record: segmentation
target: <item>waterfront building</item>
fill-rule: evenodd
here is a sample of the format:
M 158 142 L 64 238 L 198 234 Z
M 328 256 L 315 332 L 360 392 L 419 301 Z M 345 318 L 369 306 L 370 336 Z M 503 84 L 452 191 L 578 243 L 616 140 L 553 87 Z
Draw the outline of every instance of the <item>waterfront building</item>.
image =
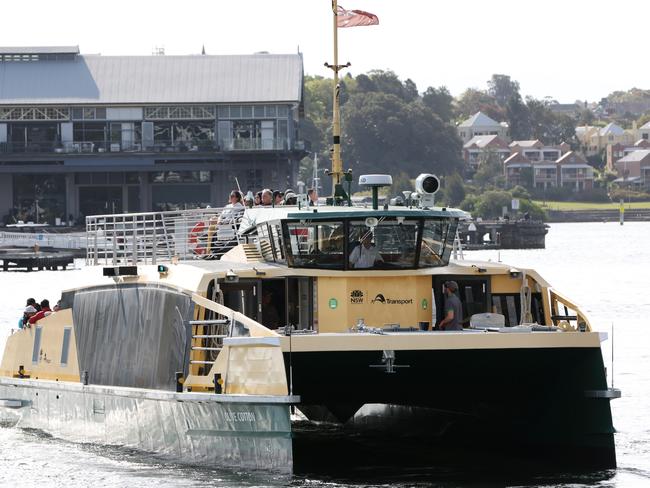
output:
M 576 127 L 576 137 L 580 142 L 582 150 L 586 156 L 591 156 L 601 154 L 606 148 L 607 144 L 621 144 L 626 146 L 632 145 L 638 138 L 638 131 L 635 126 L 631 129 L 627 130 L 612 122 L 604 127 L 586 126 L 580 126 Z
M 537 151 L 526 154 L 522 151 L 515 152 L 504 161 L 504 171 L 506 182 L 506 186 L 510 187 L 518 185 L 527 186 L 537 189 L 545 189 L 555 187 L 561 187 L 576 192 L 587 190 L 593 188 L 594 174 L 593 168 L 589 165 L 583 156 L 572 151 L 563 151 L 558 148 L 558 154 L 555 159 L 551 159 L 551 150 L 542 146 Z
M 464 144 L 468 142 L 473 138 L 477 136 L 488 136 L 495 135 L 506 141 L 509 141 L 509 125 L 505 122 L 497 122 L 486 115 L 479 111 L 469 118 L 459 124 L 457 128 L 459 137 L 460 137 Z
M 641 188 L 650 189 L 650 149 L 638 149 L 633 151 L 616 161 L 615 168 L 619 177 L 614 181 L 620 185 Z
M 163 210 L 225 204 L 229 192 L 239 184 L 244 192 L 265 187 L 284 189 L 295 184 L 299 161 L 306 153 L 297 127 L 303 114 L 303 66 L 301 54 L 278 55 L 261 53 L 251 55 L 123 56 L 81 55 L 78 47 L 0 48 L 0 219 L 21 218 L 64 221 L 91 214 Z
M 511 153 L 507 142 L 497 135 L 483 135 L 472 137 L 463 147 L 463 157 L 468 168 L 471 172 L 475 172 L 480 164 L 488 157 L 494 154 L 500 161 L 504 161 Z

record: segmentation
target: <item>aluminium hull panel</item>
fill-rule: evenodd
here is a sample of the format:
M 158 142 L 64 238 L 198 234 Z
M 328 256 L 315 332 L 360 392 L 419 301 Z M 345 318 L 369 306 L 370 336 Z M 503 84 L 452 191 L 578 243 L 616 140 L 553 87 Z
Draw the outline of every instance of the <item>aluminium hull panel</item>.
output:
M 288 401 L 280 402 L 270 397 L 249 400 L 225 394 L 216 402 L 216 395 L 164 392 L 126 388 L 87 386 L 71 383 L 0 378 L 0 399 L 20 400 L 21 408 L 0 408 L 0 418 L 4 424 L 43 431 L 55 437 L 75 442 L 94 443 L 135 449 L 178 463 L 216 467 L 257 469 L 288 473 L 292 472 L 293 466 L 290 417 Z

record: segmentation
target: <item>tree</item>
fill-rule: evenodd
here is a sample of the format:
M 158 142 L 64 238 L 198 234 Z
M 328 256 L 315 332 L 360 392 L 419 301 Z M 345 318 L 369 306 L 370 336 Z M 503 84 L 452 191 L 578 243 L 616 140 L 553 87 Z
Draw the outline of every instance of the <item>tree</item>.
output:
M 502 211 L 503 207 L 509 208 L 511 204 L 512 196 L 509 192 L 503 191 L 486 191 L 481 197 L 476 207 L 477 216 L 484 218 L 496 218 L 502 216 Z
M 498 121 L 503 120 L 505 112 L 498 105 L 495 99 L 490 95 L 484 91 L 473 88 L 469 88 L 462 93 L 460 97 L 456 101 L 456 117 L 460 119 L 464 119 L 480 111 L 492 118 Z
M 351 96 L 343 116 L 344 138 L 344 160 L 356 162 L 356 172 L 379 171 L 394 173 L 397 168 L 413 175 L 423 172 L 432 172 L 444 175 L 461 169 L 463 163 L 460 157 L 461 142 L 456 133 L 455 128 L 445 123 L 418 100 L 408 103 L 393 94 L 377 92 L 356 93 Z
M 454 173 L 446 178 L 444 192 L 445 200 L 448 205 L 455 207 L 459 206 L 465 198 L 466 194 L 462 177 L 458 173 Z
M 531 127 L 530 114 L 527 106 L 523 102 L 518 94 L 509 99 L 506 105 L 506 113 L 510 129 L 510 135 L 513 140 L 526 140 L 530 138 L 531 132 Z
M 498 186 L 502 178 L 503 180 L 503 163 L 498 153 L 489 150 L 482 153 L 478 169 L 474 175 L 473 179 L 481 188 L 485 188 L 489 186 Z
M 454 115 L 453 110 L 453 97 L 445 86 L 438 87 L 440 88 L 428 87 L 422 96 L 422 102 L 434 113 L 440 117 L 443 121 L 448 122 L 452 120 Z
M 514 97 L 520 98 L 519 89 L 520 87 L 518 82 L 511 80 L 510 75 L 497 74 L 493 74 L 491 78 L 487 83 L 488 87 L 488 94 L 493 97 L 498 105 L 502 107 L 506 107 L 507 102 Z

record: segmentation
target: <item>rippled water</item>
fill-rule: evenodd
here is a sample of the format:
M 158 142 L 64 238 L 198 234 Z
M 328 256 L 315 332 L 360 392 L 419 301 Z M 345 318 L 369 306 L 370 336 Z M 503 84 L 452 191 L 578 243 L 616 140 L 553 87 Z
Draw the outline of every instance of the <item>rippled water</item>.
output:
M 610 378 L 612 373 L 615 386 L 623 391 L 623 397 L 612 402 L 619 469 L 612 471 L 576 475 L 558 474 L 535 478 L 514 478 L 512 473 L 490 473 L 489 479 L 472 473 L 470 459 L 467 473 L 410 472 L 408 468 L 387 475 L 371 472 L 349 481 L 333 467 L 329 477 L 293 478 L 162 464 L 142 454 L 103 446 L 73 444 L 32 432 L 15 429 L 0 429 L 0 486 L 77 486 L 182 487 L 205 486 L 233 487 L 272 486 L 440 486 L 595 486 L 650 487 L 650 287 L 647 276 L 650 271 L 650 223 L 592 223 L 588 224 L 553 224 L 547 237 L 546 250 L 498 251 L 477 251 L 466 254 L 466 258 L 504 261 L 515 266 L 535 268 L 557 288 L 579 303 L 597 330 L 614 333 L 614 366 L 611 365 L 611 341 L 603 342 L 603 354 Z M 16 323 L 27 296 L 55 301 L 61 290 L 83 283 L 85 274 L 80 261 L 76 270 L 30 273 L 0 272 L 0 348 Z

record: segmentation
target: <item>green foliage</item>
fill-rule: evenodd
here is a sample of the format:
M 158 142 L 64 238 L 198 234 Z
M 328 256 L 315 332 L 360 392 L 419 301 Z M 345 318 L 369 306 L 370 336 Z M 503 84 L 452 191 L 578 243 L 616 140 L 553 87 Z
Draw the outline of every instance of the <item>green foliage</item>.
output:
M 402 170 L 413 176 L 423 172 L 446 174 L 460 170 L 463 164 L 460 157 L 461 141 L 457 136 L 455 128 L 445 123 L 418 100 L 411 102 L 407 102 L 395 95 L 381 92 L 361 92 L 352 94 L 343 115 L 344 137 L 344 159 L 355 162 L 353 168 L 359 174 L 366 172 L 381 172 L 394 173 L 396 169 Z
M 484 113 L 493 119 L 499 121 L 504 120 L 505 116 L 505 111 L 497 104 L 496 99 L 484 91 L 473 88 L 469 88 L 456 99 L 456 115 L 459 121 L 465 119 L 479 111 Z
M 454 99 L 446 87 L 443 86 L 438 88 L 428 87 L 422 96 L 422 102 L 435 114 L 439 116 L 441 120 L 448 122 L 452 120 L 454 116 L 453 107 L 453 103 Z
M 497 190 L 491 190 L 483 193 L 477 203 L 474 217 L 491 218 L 497 218 L 501 216 L 503 207 L 510 208 L 512 198 L 512 194 L 510 192 Z
M 462 178 L 457 172 L 444 179 L 444 190 L 443 199 L 449 206 L 456 207 L 460 205 L 465 200 L 466 194 Z
M 531 195 L 529 191 L 525 188 L 519 185 L 517 185 L 510 190 L 511 195 L 512 194 L 513 198 L 525 199 L 529 200 L 531 199 Z
M 542 207 L 533 201 L 523 199 L 525 200 L 520 200 L 520 206 L 519 213 L 522 215 L 528 213 L 530 219 L 540 221 L 545 221 L 547 217 L 546 213 Z
M 513 98 L 520 98 L 519 91 L 519 82 L 511 80 L 510 75 L 497 74 L 493 74 L 491 78 L 487 83 L 488 87 L 487 93 L 493 97 L 498 105 L 502 107 L 505 107 L 508 101 Z
M 473 179 L 481 188 L 485 188 L 489 186 L 499 186 L 499 184 L 503 178 L 503 164 L 498 153 L 488 150 L 483 153 L 477 170 L 474 175 Z

